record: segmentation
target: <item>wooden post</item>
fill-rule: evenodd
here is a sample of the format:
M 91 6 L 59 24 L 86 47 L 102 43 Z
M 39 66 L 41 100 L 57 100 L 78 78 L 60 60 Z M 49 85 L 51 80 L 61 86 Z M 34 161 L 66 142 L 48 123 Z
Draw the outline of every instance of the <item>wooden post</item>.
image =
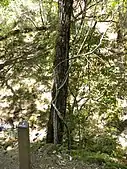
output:
M 28 122 L 24 121 L 20 123 L 19 122 L 18 129 L 18 138 L 19 154 L 19 169 L 30 169 L 30 148 L 29 133 L 29 126 Z

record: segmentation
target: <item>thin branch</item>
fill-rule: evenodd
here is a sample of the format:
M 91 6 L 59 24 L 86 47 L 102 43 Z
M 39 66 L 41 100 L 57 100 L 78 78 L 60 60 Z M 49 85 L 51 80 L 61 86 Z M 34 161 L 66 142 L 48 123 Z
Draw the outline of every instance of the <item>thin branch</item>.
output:
M 30 20 L 32 24 L 33 24 L 36 29 L 37 27 L 35 23 L 32 19 L 32 18 L 24 14 L 24 15 L 26 18 L 26 19 Z
M 91 5 L 87 8 L 87 10 L 100 3 L 101 2 L 103 1 L 101 0 L 100 0 L 95 3 Z
M 40 15 L 42 23 L 43 26 L 44 24 L 44 23 L 42 11 L 42 0 L 39 0 L 39 3 Z
M 95 27 L 97 23 L 97 22 L 96 20 L 92 28 L 92 29 L 89 27 L 89 29 L 86 36 L 83 41 L 77 53 L 77 55 L 79 55 L 87 39 L 89 35 L 91 29 L 92 30 L 93 30 L 92 33 L 95 29 Z M 92 20 L 92 22 L 93 22 L 93 21 Z
M 8 89 L 10 89 L 14 96 L 16 96 L 16 94 L 13 88 L 9 85 L 7 80 L 6 79 L 5 83 Z
M 99 44 L 92 50 L 84 54 L 78 55 L 80 54 L 78 54 L 71 58 L 69 59 L 73 59 L 78 58 L 82 56 L 86 56 L 91 54 L 95 52 L 93 51 L 95 51 L 100 47 L 105 34 L 106 34 L 106 30 L 101 37 L 100 40 Z
M 92 54 L 100 47 L 105 34 L 106 34 L 106 31 L 108 30 L 106 30 L 101 37 L 100 40 L 99 44 L 92 50 L 84 54 L 79 54 L 81 55 L 78 54 L 68 59 L 66 59 L 62 61 L 58 64 L 56 66 L 54 69 L 56 69 L 59 65 L 68 60 L 72 60 L 75 59 L 83 57 L 82 56 L 86 57 L 85 56 Z

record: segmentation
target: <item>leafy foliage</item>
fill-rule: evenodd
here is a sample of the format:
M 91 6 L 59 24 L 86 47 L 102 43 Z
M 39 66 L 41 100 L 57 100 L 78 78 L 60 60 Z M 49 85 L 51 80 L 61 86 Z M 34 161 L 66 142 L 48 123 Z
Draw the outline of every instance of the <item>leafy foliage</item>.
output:
M 127 125 L 123 122 L 126 120 L 127 100 L 127 92 L 127 59 L 126 48 L 127 44 L 126 39 L 126 1 L 88 1 L 86 5 L 84 1 L 74 1 L 72 21 L 71 29 L 70 48 L 69 84 L 66 121 L 70 131 L 72 149 L 83 148 L 91 153 L 96 153 L 90 158 L 96 160 L 101 159 L 110 169 L 111 167 L 118 168 L 115 163 L 106 162 L 105 158 L 100 159 L 103 155 L 107 157 L 112 156 L 118 157 L 123 159 L 126 153 L 126 147 L 122 147 L 119 142 L 119 136 L 125 129 Z M 0 23 L 0 92 L 2 93 L 0 96 L 0 114 L 2 118 L 12 117 L 14 121 L 19 121 L 21 117 L 28 119 L 31 127 L 38 125 L 42 127 L 46 126 L 50 104 L 50 95 L 52 86 L 53 70 L 52 66 L 55 53 L 55 42 L 56 40 L 58 19 L 57 12 L 58 9 L 56 1 L 32 1 L 28 4 L 23 1 L 19 3 L 15 3 L 15 1 L 1 1 L 0 13 L 1 17 Z M 66 145 L 67 136 L 65 130 L 64 140 Z M 86 155 L 80 155 L 84 157 Z
M 10 1 L 11 0 L 1 0 L 0 3 L 0 5 L 4 6 L 4 7 L 9 5 Z

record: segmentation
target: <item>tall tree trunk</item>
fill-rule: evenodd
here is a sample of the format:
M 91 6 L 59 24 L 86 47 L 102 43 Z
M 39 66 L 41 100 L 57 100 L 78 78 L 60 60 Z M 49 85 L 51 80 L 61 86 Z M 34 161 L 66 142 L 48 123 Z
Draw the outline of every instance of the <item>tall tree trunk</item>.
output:
M 68 87 L 69 61 L 69 46 L 70 32 L 70 28 L 71 16 L 72 10 L 73 0 L 58 0 L 59 23 L 58 28 L 58 35 L 56 41 L 56 52 L 54 62 L 54 82 L 52 92 L 52 100 L 49 118 L 48 124 L 47 137 L 47 143 L 53 143 L 57 144 L 62 142 L 64 129 L 64 124 L 62 118 L 64 119 L 65 118 L 66 110 L 66 104 Z

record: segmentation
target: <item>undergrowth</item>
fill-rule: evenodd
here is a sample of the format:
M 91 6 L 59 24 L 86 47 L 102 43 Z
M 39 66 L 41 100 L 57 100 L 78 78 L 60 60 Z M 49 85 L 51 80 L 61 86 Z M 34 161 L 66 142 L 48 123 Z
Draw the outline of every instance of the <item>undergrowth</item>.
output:
M 127 169 L 127 160 L 123 158 L 120 159 L 116 158 L 113 157 L 108 155 L 108 154 L 97 152 L 99 153 L 87 151 L 82 149 L 83 150 L 73 150 L 71 151 L 71 155 L 72 155 L 74 159 L 78 159 L 84 161 L 86 163 L 96 163 L 100 165 L 103 165 L 104 167 L 104 169 Z

